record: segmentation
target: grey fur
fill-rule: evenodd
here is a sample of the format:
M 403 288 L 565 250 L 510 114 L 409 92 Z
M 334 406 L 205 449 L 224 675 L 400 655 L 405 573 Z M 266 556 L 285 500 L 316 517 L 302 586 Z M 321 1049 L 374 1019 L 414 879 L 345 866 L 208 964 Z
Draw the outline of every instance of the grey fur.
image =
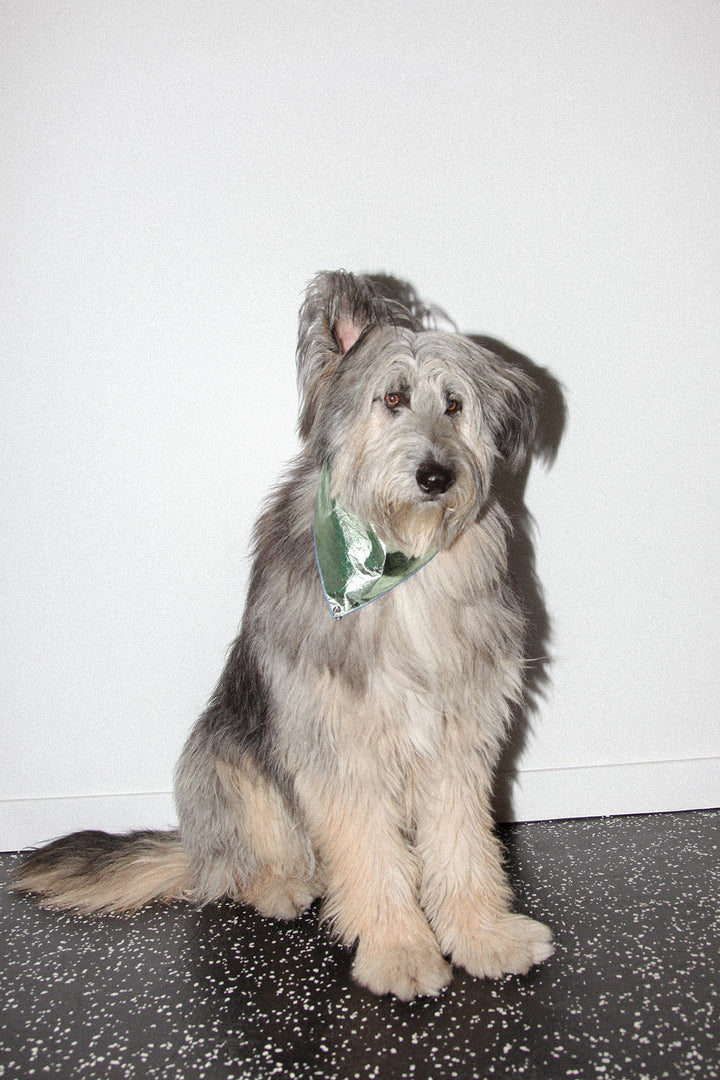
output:
M 303 449 L 255 527 L 253 568 L 242 629 L 209 705 L 193 729 L 176 769 L 176 794 L 180 839 L 173 842 L 173 882 L 186 864 L 186 878 L 176 891 L 201 903 L 227 895 L 255 904 L 262 913 L 290 918 L 322 894 L 324 915 L 347 945 L 357 944 L 354 976 L 375 991 L 405 997 L 438 992 L 450 977 L 443 953 L 479 976 L 526 970 L 552 952 L 547 929 L 510 911 L 511 901 L 489 815 L 490 786 L 514 702 L 521 700 L 523 619 L 506 577 L 506 517 L 493 492 L 497 467 L 519 468 L 534 435 L 535 387 L 526 375 L 460 335 L 424 329 L 416 316 L 389 299 L 369 280 L 340 272 L 317 275 L 301 308 L 297 360 Z M 333 493 L 386 540 L 415 555 L 438 546 L 438 555 L 411 579 L 359 611 L 334 621 L 328 613 L 314 561 L 313 510 L 321 464 L 329 466 Z M 35 853 L 19 876 L 19 887 L 37 891 L 49 905 L 78 892 L 85 873 L 90 907 L 109 872 L 110 848 L 102 853 L 100 882 L 91 859 L 67 864 L 75 885 L 58 884 L 58 862 L 73 842 Z M 439 491 L 423 489 L 429 467 L 453 479 Z M 147 900 L 168 892 L 160 873 Z M 125 866 L 137 840 L 129 838 L 124 849 Z

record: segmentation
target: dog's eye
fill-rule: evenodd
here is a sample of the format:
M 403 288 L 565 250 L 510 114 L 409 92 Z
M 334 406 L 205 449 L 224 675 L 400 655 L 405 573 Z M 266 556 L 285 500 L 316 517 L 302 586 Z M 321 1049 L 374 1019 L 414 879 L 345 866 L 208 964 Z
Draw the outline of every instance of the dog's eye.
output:
M 400 408 L 402 406 L 407 405 L 407 399 L 406 395 L 400 392 L 387 392 L 384 399 L 386 406 L 392 410 Z
M 449 398 L 447 403 L 446 410 L 446 415 L 452 415 L 456 414 L 460 412 L 462 408 L 461 402 L 458 400 L 453 398 Z

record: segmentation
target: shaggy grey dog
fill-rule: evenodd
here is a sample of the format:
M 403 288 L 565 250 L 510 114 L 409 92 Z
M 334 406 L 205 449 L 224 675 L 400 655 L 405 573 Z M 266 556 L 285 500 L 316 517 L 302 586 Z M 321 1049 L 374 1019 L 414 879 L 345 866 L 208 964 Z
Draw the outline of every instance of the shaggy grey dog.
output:
M 208 708 L 195 725 L 176 769 L 177 833 L 137 832 L 121 838 L 93 832 L 68 836 L 30 854 L 17 873 L 17 888 L 36 893 L 44 904 L 87 912 L 131 911 L 154 899 L 185 898 L 201 904 L 226 896 L 252 904 L 264 915 L 291 919 L 322 895 L 322 914 L 345 945 L 356 946 L 353 976 L 373 992 L 407 998 L 438 993 L 452 977 L 447 958 L 481 978 L 523 972 L 552 955 L 551 934 L 544 925 L 511 911 L 512 898 L 492 826 L 490 800 L 493 773 L 513 708 L 522 690 L 523 619 L 507 578 L 506 519 L 492 487 L 495 469 L 520 467 L 534 434 L 536 389 L 530 378 L 460 335 L 425 329 L 417 316 L 389 299 L 369 280 L 340 272 L 321 274 L 311 283 L 301 312 L 297 355 L 303 449 L 256 525 L 255 558 L 242 628 Z

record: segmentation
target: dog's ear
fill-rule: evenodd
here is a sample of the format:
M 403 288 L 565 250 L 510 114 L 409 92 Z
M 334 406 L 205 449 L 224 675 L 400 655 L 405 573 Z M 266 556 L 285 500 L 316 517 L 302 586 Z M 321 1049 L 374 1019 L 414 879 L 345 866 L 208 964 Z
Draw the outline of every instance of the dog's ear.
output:
M 533 379 L 519 368 L 505 362 L 494 354 L 488 354 L 492 357 L 494 372 L 494 391 L 491 395 L 490 421 L 498 451 L 509 468 L 515 472 L 519 471 L 526 460 L 536 434 L 539 413 L 540 391 Z
M 297 375 L 301 406 L 299 429 L 302 437 L 307 438 L 313 425 L 317 411 L 332 376 L 342 359 L 358 341 L 364 332 L 376 325 L 404 325 L 419 330 L 419 321 L 400 304 L 386 297 L 370 279 L 340 271 L 319 273 L 309 285 L 300 311 L 297 353 Z
M 339 348 L 341 356 L 344 356 L 357 341 L 365 328 L 362 321 L 349 315 L 343 315 L 338 318 L 335 324 L 332 328 L 332 334 Z

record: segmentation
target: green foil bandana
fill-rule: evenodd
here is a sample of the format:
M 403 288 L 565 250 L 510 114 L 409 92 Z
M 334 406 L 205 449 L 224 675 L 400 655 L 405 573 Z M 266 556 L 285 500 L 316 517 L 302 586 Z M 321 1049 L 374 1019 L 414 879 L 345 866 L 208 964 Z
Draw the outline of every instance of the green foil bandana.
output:
M 337 618 L 356 610 L 398 585 L 426 564 L 436 553 L 437 548 L 422 557 L 407 557 L 400 551 L 388 549 L 369 523 L 363 522 L 331 496 L 328 468 L 323 465 L 315 507 L 314 526 L 315 553 L 323 590 L 332 616 Z

